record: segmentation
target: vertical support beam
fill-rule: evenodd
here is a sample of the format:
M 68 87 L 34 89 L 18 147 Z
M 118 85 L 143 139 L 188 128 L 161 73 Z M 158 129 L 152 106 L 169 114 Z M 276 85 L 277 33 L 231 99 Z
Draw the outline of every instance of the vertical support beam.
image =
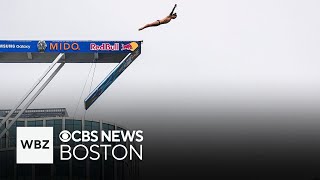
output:
M 107 152 L 106 154 L 102 149 L 101 147 L 99 153 L 100 153 L 102 161 L 101 160 L 101 164 L 100 168 L 101 166 L 101 172 L 100 170 L 101 174 L 99 175 L 101 175 L 101 179 L 106 179 L 105 176 L 105 170 L 104 172 L 105 166 L 105 156 L 107 156 Z M 100 129 L 99 143 L 102 144 L 101 133 L 103 129 L 103 123 L 100 119 L 99 121 L 100 127 L 99 131 Z
M 38 96 L 49 83 L 54 77 L 61 69 L 64 65 L 66 63 L 61 63 L 58 67 L 45 82 L 40 88 L 27 103 L 19 112 L 12 120 L 5 129 L 4 129 L 2 133 L 1 131 L 0 138 L 4 137 L 3 136 L 10 128 L 16 121 L 24 112 Z
M 40 83 L 50 71 L 59 60 L 63 57 L 64 53 L 60 53 L 57 57 L 51 64 L 48 68 L 38 80 L 32 87 L 19 102 L 7 115 L 0 123 L 0 127 L 7 121 L 18 108 L 29 96 Z
M 32 166 L 32 180 L 35 180 L 35 164 L 30 165 Z
M 118 178 L 118 172 L 117 167 L 118 169 L 117 164 L 118 166 L 118 161 L 114 159 L 114 164 L 113 162 L 114 168 L 114 180 L 117 180 Z M 115 130 L 118 130 L 118 126 L 116 124 L 115 126 Z
M 6 148 L 9 148 L 10 147 L 10 143 L 9 139 L 10 141 L 9 136 L 9 132 L 4 133 L 6 134 L 6 136 L 5 140 L 6 140 L 5 144 Z M 6 128 L 8 126 L 9 122 L 6 122 Z M 1 140 L 2 138 L 3 137 L 0 138 Z M 5 130 L 4 128 L 3 130 Z
M 98 60 L 99 58 L 99 54 L 98 53 L 94 53 L 94 60 Z
M 31 60 L 32 60 L 33 56 L 32 58 L 32 54 L 33 53 L 29 52 L 27 54 L 28 59 Z

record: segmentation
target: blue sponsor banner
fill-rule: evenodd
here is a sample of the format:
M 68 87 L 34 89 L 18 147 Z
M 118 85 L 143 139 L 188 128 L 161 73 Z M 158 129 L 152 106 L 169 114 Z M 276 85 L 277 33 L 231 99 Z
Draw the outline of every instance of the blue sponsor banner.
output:
M 94 53 L 98 52 L 99 53 L 129 53 L 141 47 L 141 41 L 0 41 L 0 52 L 29 52 L 34 53 L 38 52 L 53 53 L 90 53 L 90 52 Z
M 131 53 L 117 65 L 105 79 L 99 84 L 85 100 L 85 109 L 87 110 L 101 95 L 121 74 L 141 53 L 141 49 L 139 47 L 138 49 Z

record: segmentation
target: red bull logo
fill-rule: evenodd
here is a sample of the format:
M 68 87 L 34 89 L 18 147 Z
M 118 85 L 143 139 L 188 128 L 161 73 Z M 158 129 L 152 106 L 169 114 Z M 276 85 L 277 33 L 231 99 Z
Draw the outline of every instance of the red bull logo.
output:
M 119 43 L 114 43 L 114 45 L 112 45 L 108 43 L 103 43 L 100 45 L 94 44 L 96 43 L 91 43 L 90 46 L 90 50 L 97 51 L 117 51 L 121 48 L 119 48 Z
M 122 48 L 121 49 L 122 51 L 127 50 L 133 51 L 137 48 L 138 48 L 139 45 L 135 42 L 132 42 L 128 44 L 122 44 Z

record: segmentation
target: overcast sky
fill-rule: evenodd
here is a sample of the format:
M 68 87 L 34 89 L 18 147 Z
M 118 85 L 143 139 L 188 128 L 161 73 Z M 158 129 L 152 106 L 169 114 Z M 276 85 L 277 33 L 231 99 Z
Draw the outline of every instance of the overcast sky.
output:
M 1 1 L 0 10 L 1 14 L 0 39 L 8 40 L 144 40 L 142 54 L 96 102 L 87 113 L 88 118 L 99 119 L 107 114 L 109 121 L 116 121 L 131 127 L 136 127 L 128 115 L 136 112 L 142 114 L 150 109 L 159 113 L 172 113 L 177 116 L 187 113 L 194 114 L 213 109 L 223 109 L 253 107 L 276 107 L 282 109 L 305 109 L 316 108 L 320 103 L 320 73 L 319 69 L 320 27 L 320 1 L 314 0 L 197 0 L 151 0 L 124 0 L 120 1 L 100 0 L 52 0 L 48 1 L 38 0 L 27 1 L 23 0 Z M 68 107 L 69 114 L 73 116 L 90 68 L 90 64 L 67 64 L 33 104 L 30 108 L 55 107 Z M 12 108 L 50 64 L 0 64 L 0 108 Z M 148 29 L 140 32 L 136 30 L 145 24 L 161 18 L 168 14 L 176 2 L 178 18 L 167 25 Z M 97 64 L 92 89 L 98 85 L 114 66 L 110 64 Z M 76 116 L 81 117 L 84 112 L 82 101 Z M 88 84 L 82 98 L 83 99 L 90 93 Z

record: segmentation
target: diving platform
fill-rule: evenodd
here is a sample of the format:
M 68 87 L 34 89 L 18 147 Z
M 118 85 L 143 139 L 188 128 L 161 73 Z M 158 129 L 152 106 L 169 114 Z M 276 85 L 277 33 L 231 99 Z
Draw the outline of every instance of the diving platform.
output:
M 49 66 L 25 95 L 21 99 L 14 108 L 10 110 L 3 119 L 0 119 L 0 127 L 5 126 L 6 122 L 10 119 L 9 123 L 0 134 L 0 139 L 6 134 L 8 130 L 47 86 L 50 82 L 58 73 L 66 63 L 117 63 L 117 65 L 93 91 L 88 96 L 84 101 L 84 107 L 87 111 L 93 104 L 110 86 L 141 53 L 141 47 L 142 41 L 85 41 L 63 40 L 41 40 L 37 41 L 31 40 L 29 41 L 25 40 L 21 41 L 17 40 L 0 40 L 0 63 L 49 63 Z M 17 109 L 22 106 L 19 110 Z

